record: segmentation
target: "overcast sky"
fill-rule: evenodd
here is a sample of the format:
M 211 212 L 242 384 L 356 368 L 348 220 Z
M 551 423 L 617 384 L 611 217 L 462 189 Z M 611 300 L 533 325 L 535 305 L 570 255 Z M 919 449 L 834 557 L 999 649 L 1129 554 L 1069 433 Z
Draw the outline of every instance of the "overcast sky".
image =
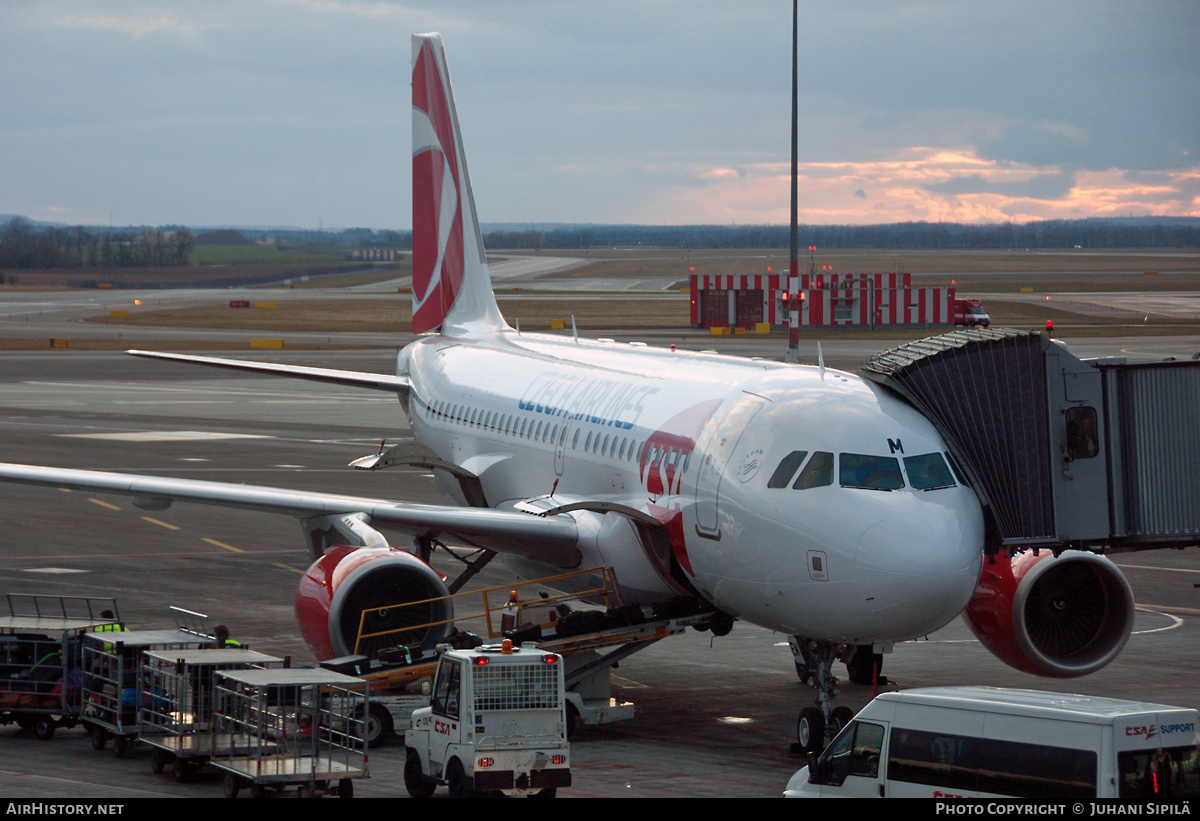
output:
M 145 3 L 134 0 L 0 0 L 0 212 L 70 223 L 410 228 L 410 34 L 421 31 L 443 32 L 480 220 L 487 222 L 702 223 L 787 223 L 791 3 L 786 0 L 486 0 L 394 2 L 360 0 L 215 0 Z M 981 222 L 1118 215 L 1200 215 L 1200 2 L 1193 0 L 1049 0 L 889 2 L 805 2 L 800 3 L 800 222 L 873 223 L 915 220 Z

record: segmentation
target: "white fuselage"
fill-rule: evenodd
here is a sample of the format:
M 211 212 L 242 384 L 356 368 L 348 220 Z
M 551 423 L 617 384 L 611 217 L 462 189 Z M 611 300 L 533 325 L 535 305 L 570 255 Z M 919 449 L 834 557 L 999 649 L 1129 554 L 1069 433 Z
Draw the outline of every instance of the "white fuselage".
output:
M 648 514 L 663 525 L 668 538 L 650 545 L 626 515 L 579 513 L 583 566 L 613 566 L 626 600 L 655 600 L 693 590 L 730 615 L 790 634 L 857 643 L 902 640 L 926 634 L 953 619 L 969 600 L 980 573 L 984 530 L 981 509 L 973 492 L 959 482 L 921 480 L 904 458 L 946 453 L 947 447 L 928 420 L 899 399 L 851 374 L 828 369 L 624 344 L 507 331 L 459 337 L 425 336 L 400 352 L 397 372 L 412 384 L 410 407 L 413 436 L 444 459 L 479 477 L 490 507 L 605 503 Z M 875 457 L 896 470 L 879 472 L 862 457 Z M 855 459 L 867 486 L 851 477 Z

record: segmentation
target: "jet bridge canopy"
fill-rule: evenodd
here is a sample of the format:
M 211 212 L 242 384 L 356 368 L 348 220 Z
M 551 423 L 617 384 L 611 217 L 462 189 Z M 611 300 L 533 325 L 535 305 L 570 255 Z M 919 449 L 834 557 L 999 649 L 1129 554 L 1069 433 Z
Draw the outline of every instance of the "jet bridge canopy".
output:
M 1200 464 L 1200 360 L 1131 364 L 1118 356 L 1085 362 L 1037 333 L 999 329 L 970 329 L 916 341 L 878 354 L 862 364 L 863 376 L 897 391 L 935 423 L 983 504 L 989 520 L 989 549 L 1031 547 L 1136 549 L 1200 544 L 1200 484 L 1195 466 Z

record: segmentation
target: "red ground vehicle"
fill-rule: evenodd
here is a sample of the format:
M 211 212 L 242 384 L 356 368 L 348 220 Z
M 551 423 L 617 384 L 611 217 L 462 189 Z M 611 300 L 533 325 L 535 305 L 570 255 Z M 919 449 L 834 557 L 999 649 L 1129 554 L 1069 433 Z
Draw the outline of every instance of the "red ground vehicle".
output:
M 955 325 L 961 325 L 971 327 L 980 327 L 987 328 L 990 323 L 990 317 L 982 307 L 981 301 L 977 299 L 965 299 L 955 298 L 953 302 L 953 321 Z

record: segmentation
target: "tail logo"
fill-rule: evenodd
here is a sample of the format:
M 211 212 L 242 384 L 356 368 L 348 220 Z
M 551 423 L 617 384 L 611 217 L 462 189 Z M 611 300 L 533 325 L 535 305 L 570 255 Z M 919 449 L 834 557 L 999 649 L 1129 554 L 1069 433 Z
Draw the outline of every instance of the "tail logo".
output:
M 422 333 L 439 327 L 462 287 L 464 271 L 464 253 L 461 166 L 455 138 L 448 80 L 429 41 L 424 41 L 414 61 L 412 81 L 413 129 L 413 333 Z

